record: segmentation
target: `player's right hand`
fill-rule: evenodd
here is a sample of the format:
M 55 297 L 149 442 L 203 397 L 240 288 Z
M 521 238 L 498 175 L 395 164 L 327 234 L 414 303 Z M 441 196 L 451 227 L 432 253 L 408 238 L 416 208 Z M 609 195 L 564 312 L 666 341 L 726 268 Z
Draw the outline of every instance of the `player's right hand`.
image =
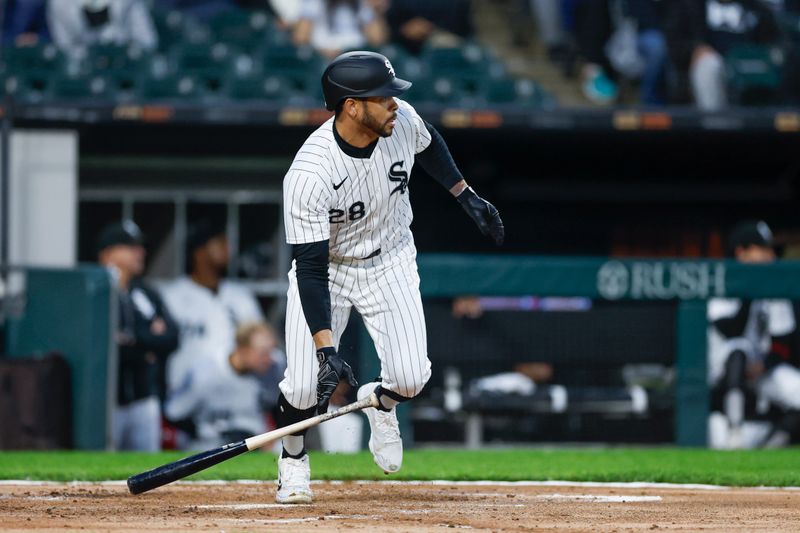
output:
M 331 396 L 341 380 L 345 380 L 351 387 L 356 388 L 358 384 L 354 376 L 352 369 L 337 353 L 335 347 L 324 347 L 317 350 L 316 355 L 319 364 L 317 390 L 317 410 L 318 414 L 323 414 L 327 412 L 330 399 Z

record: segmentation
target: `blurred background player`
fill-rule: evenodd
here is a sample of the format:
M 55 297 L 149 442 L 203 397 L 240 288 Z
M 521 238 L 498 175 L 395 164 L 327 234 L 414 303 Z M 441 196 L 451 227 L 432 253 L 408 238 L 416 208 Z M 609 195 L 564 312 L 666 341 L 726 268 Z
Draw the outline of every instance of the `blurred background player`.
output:
M 186 447 L 200 450 L 212 448 L 267 431 L 266 415 L 275 405 L 271 399 L 277 396 L 278 382 L 286 365 L 282 357 L 276 350 L 276 339 L 272 327 L 262 321 L 241 326 L 236 333 L 236 346 L 225 362 L 221 362 L 207 357 L 198 358 L 184 377 L 183 384 L 170 395 L 165 407 L 165 413 L 168 419 L 192 419 L 196 433 Z M 274 376 L 270 383 L 265 385 L 264 378 L 267 374 Z
M 748 399 L 755 396 L 785 411 L 800 411 L 800 370 L 795 366 L 796 356 L 794 349 L 797 326 L 794 310 L 791 301 L 778 299 L 746 300 L 727 298 L 714 298 L 708 302 L 709 337 L 708 356 L 709 376 L 714 406 L 724 414 L 728 427 L 721 430 L 726 436 L 712 426 L 711 441 L 719 446 L 735 448 L 763 445 L 777 446 L 787 444 L 789 439 L 788 428 L 778 428 L 759 443 L 743 435 L 743 425 L 748 411 Z M 734 227 L 729 238 L 729 253 L 739 262 L 751 264 L 767 264 L 775 261 L 772 232 L 764 221 L 745 221 Z
M 167 365 L 167 396 L 180 385 L 197 360 L 208 358 L 223 363 L 234 348 L 236 327 L 246 323 L 264 321 L 263 313 L 252 291 L 240 283 L 226 279 L 230 250 L 223 226 L 204 220 L 191 227 L 187 241 L 187 256 L 186 260 L 188 275 L 180 278 L 165 286 L 162 292 L 166 304 L 180 326 L 180 344 L 178 350 L 169 357 Z
M 113 224 L 104 229 L 99 237 L 97 246 L 99 263 L 109 269 L 117 283 L 119 306 L 117 341 L 119 360 L 119 369 L 117 389 L 117 406 L 113 415 L 113 436 L 114 448 L 120 450 L 159 451 L 161 443 L 161 411 L 157 391 L 159 361 L 165 358 L 176 348 L 178 341 L 178 330 L 157 293 L 145 285 L 138 277 L 143 273 L 145 254 L 143 236 L 138 226 L 130 220 L 119 224 Z

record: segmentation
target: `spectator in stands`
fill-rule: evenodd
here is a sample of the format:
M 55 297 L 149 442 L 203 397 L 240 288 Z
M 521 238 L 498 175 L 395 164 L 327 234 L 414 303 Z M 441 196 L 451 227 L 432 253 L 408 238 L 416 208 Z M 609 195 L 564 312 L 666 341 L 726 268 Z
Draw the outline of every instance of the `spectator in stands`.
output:
M 190 275 L 178 279 L 164 287 L 162 292 L 166 305 L 180 326 L 180 346 L 167 360 L 167 395 L 180 385 L 197 360 L 207 358 L 219 362 L 225 361 L 234 346 L 236 328 L 243 324 L 265 320 L 253 292 L 242 284 L 225 279 L 230 253 L 224 227 L 205 219 L 192 227 L 187 240 L 187 267 Z
M 666 101 L 666 90 L 665 81 L 668 57 L 666 38 L 663 29 L 663 2 L 659 0 L 626 0 L 622 5 L 622 20 L 616 30 L 616 35 L 620 37 L 624 35 L 624 24 L 634 24 L 636 30 L 635 45 L 641 64 L 641 71 L 632 77 L 640 79 L 640 103 L 647 105 L 664 105 Z M 635 43 L 631 42 L 631 50 Z M 624 37 L 619 40 L 624 42 Z
M 713 393 L 713 408 L 725 415 L 725 428 L 711 422 L 711 445 L 734 448 L 751 447 L 758 445 L 774 446 L 788 444 L 792 427 L 786 427 L 785 422 L 793 423 L 800 408 L 800 373 L 796 343 L 797 325 L 793 306 L 788 300 L 745 300 L 729 298 L 715 298 L 709 301 L 707 311 L 709 324 L 708 353 L 709 380 Z M 766 264 L 775 261 L 772 233 L 764 221 L 747 221 L 736 225 L 729 238 L 730 255 L 740 262 L 750 264 Z M 756 440 L 745 434 L 744 427 L 747 397 L 756 395 L 787 413 L 771 433 Z
M 581 70 L 581 86 L 584 96 L 591 102 L 603 105 L 614 102 L 618 95 L 618 86 L 611 76 L 613 72 L 605 52 L 605 46 L 612 33 L 612 25 L 608 0 L 572 0 L 572 15 L 574 35 L 579 52 L 585 62 Z
M 462 39 L 471 36 L 473 32 L 470 9 L 471 0 L 392 0 L 386 14 L 392 40 L 401 44 L 409 51 L 415 54 L 419 53 L 425 44 L 431 41 L 435 44 L 440 43 L 447 46 L 452 46 Z
M 784 45 L 784 61 L 781 74 L 780 97 L 782 103 L 794 106 L 800 105 L 800 38 L 800 29 L 797 25 L 795 17 L 800 16 L 800 0 L 764 0 L 771 9 L 777 21 L 788 21 L 782 26 L 785 34 Z M 796 22 L 787 22 L 792 20 Z
M 385 43 L 387 38 L 386 23 L 381 13 L 374 8 L 382 4 L 375 0 L 301 0 L 299 19 L 293 29 L 293 40 L 296 45 L 310 45 L 325 57 L 334 58 L 344 51 L 362 48 L 366 46 L 378 46 Z
M 665 75 L 667 59 L 666 41 L 662 28 L 661 2 L 657 0 L 575 0 L 574 11 L 574 31 L 579 50 L 585 61 L 581 74 L 581 87 L 586 98 L 595 103 L 606 104 L 614 102 L 618 96 L 618 88 L 614 78 L 618 75 L 631 80 L 641 80 L 640 102 L 647 105 L 663 105 L 665 101 Z
M 116 338 L 119 360 L 117 392 L 117 406 L 114 412 L 112 422 L 114 448 L 120 450 L 159 451 L 161 442 L 161 413 L 157 390 L 158 360 L 166 358 L 178 345 L 178 330 L 157 293 L 137 279 L 143 273 L 145 252 L 141 230 L 131 221 L 126 221 L 121 224 L 114 224 L 104 229 L 100 235 L 97 246 L 99 263 L 108 268 L 116 280 L 119 299 L 118 331 Z
M 184 377 L 183 383 L 171 393 L 165 406 L 165 413 L 168 419 L 191 419 L 197 432 L 188 447 L 195 449 L 208 449 L 267 431 L 265 415 L 276 404 L 265 404 L 264 399 L 278 389 L 278 383 L 285 368 L 285 359 L 276 350 L 276 341 L 274 331 L 266 322 L 257 322 L 243 325 L 236 331 L 235 348 L 223 362 L 209 358 L 199 358 Z M 264 390 L 262 377 L 270 373 L 280 377 L 270 383 L 271 390 Z
M 6 45 L 12 44 L 18 46 L 31 46 L 49 40 L 49 35 L 46 18 L 45 0 L 12 0 L 6 3 L 2 43 Z
M 739 45 L 776 43 L 779 35 L 775 19 L 766 6 L 757 0 L 676 0 L 669 3 L 667 19 L 665 23 L 670 54 L 679 73 L 688 78 L 691 91 L 695 104 L 702 110 L 711 111 L 723 109 L 728 106 L 727 85 L 724 56 Z
M 81 57 L 88 47 L 99 44 L 106 45 L 135 46 L 145 50 L 152 50 L 157 47 L 158 37 L 146 3 L 142 0 L 76 0 L 68 1 L 50 0 L 48 4 L 48 21 L 53 40 L 64 53 L 74 57 Z
M 296 0 L 269 0 L 269 6 L 278 19 L 279 26 L 285 29 L 294 28 L 292 27 L 299 21 L 302 4 Z
M 565 69 L 569 69 L 573 59 L 573 52 L 569 37 L 564 25 L 561 0 L 529 0 L 530 10 L 535 20 L 539 38 L 546 47 L 548 57 L 551 61 L 563 64 Z

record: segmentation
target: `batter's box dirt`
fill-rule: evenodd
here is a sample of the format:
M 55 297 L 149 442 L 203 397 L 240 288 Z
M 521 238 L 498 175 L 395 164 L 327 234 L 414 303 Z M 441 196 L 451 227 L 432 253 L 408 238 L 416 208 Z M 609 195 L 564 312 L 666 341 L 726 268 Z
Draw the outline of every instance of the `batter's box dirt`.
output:
M 0 485 L 0 530 L 7 531 L 103 531 L 125 532 L 182 531 L 246 532 L 257 531 L 396 531 L 417 532 L 462 530 L 477 531 L 664 531 L 797 531 L 800 520 L 800 490 L 751 489 L 691 490 L 675 488 L 539 487 L 330 483 L 315 484 L 316 501 L 313 505 L 285 506 L 275 504 L 273 483 L 255 484 L 173 485 L 132 497 L 123 485 Z

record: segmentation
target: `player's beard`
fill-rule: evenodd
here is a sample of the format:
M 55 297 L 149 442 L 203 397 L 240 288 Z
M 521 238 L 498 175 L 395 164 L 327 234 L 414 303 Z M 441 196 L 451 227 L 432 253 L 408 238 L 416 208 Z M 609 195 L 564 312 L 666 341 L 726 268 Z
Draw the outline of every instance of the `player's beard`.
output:
M 394 115 L 388 119 L 382 124 L 372 115 L 369 112 L 366 102 L 363 102 L 363 113 L 361 121 L 361 124 L 365 127 L 381 137 L 388 137 L 392 135 L 393 129 L 389 127 L 389 121 L 394 120 Z

